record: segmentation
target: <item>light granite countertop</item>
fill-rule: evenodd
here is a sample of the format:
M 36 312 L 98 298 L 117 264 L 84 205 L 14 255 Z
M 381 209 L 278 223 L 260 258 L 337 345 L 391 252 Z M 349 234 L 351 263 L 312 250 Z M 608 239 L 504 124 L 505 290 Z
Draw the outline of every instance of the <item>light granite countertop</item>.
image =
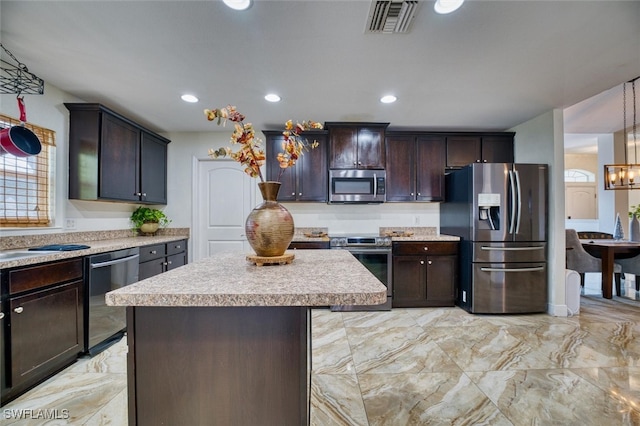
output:
M 461 239 L 457 236 L 447 235 L 437 233 L 437 228 L 433 227 L 380 227 L 376 234 L 381 236 L 392 235 L 390 239 L 394 242 L 408 241 L 406 242 L 435 241 L 458 241 Z M 293 239 L 294 242 L 327 242 L 332 233 L 327 227 L 316 227 L 314 228 L 296 228 Z M 323 236 L 315 236 L 320 233 Z
M 49 244 L 80 244 L 89 246 L 89 249 L 69 251 L 41 252 L 28 252 L 39 254 L 31 256 L 4 260 L 0 259 L 0 269 L 31 265 L 35 264 L 80 257 L 117 250 L 175 241 L 189 238 L 189 229 L 181 229 L 174 233 L 162 234 L 154 236 L 132 236 L 130 231 L 102 231 L 94 233 L 86 232 L 78 233 L 54 234 L 45 236 L 27 237 L 11 237 L 3 238 L 1 248 L 16 246 L 8 250 L 0 250 L 0 253 L 20 251 L 27 251 L 27 247 L 36 247 Z M 17 243 L 17 238 L 23 238 Z
M 340 305 L 374 305 L 386 302 L 386 287 L 346 250 L 297 250 L 292 264 L 256 266 L 247 261 L 244 253 L 238 252 L 226 253 L 197 261 L 106 294 L 106 304 L 114 306 L 208 306 L 212 307 L 235 306 L 317 306 Z

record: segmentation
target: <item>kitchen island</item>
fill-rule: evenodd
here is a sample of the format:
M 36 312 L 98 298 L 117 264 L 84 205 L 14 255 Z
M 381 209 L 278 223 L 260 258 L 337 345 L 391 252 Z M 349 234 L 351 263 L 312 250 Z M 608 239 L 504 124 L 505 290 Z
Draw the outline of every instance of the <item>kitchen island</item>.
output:
M 310 338 L 310 308 L 334 305 L 374 305 L 386 302 L 386 287 L 346 250 L 307 250 L 296 252 L 292 264 L 257 267 L 247 262 L 243 253 L 227 253 L 198 261 L 106 294 L 107 305 L 127 306 L 129 425 L 187 424 L 256 425 L 300 425 L 309 423 L 309 394 L 311 365 Z

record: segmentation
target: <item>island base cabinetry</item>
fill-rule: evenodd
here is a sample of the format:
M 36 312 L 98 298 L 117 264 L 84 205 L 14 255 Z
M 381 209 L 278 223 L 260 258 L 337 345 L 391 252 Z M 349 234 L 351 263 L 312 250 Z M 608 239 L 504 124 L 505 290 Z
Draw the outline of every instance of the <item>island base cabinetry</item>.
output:
M 201 424 L 240 425 L 305 425 L 309 423 L 310 349 L 310 322 L 309 309 L 305 307 L 128 307 L 128 361 L 129 425 L 196 425 Z

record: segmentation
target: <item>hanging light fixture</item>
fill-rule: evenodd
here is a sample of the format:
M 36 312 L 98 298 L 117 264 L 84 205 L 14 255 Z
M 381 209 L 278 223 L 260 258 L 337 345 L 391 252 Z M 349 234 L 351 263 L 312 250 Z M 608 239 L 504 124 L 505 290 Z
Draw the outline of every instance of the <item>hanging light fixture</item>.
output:
M 625 164 L 620 164 L 604 165 L 604 172 L 605 180 L 604 182 L 605 190 L 634 189 L 640 189 L 640 164 L 638 164 L 637 151 L 637 114 L 636 91 L 636 82 L 640 77 L 639 76 L 623 84 L 623 118 L 624 148 Z M 634 151 L 634 162 L 630 164 L 627 160 L 628 151 L 628 147 L 630 139 L 627 130 L 627 115 L 626 111 L 627 107 L 627 85 L 631 84 L 632 102 L 632 115 L 633 119 L 632 128 L 632 140 Z

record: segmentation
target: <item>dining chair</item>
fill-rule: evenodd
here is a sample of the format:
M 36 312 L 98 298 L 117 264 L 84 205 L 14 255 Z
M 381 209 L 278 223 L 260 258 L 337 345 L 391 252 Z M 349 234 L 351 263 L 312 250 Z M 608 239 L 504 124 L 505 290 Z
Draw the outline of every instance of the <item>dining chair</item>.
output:
M 634 257 L 626 259 L 618 259 L 616 262 L 620 264 L 622 269 L 623 278 L 625 274 L 630 274 L 635 276 L 635 287 L 636 291 L 640 291 L 640 255 Z M 625 280 L 625 287 L 627 284 Z
M 577 272 L 580 276 L 580 283 L 583 288 L 584 286 L 585 273 L 602 273 L 601 259 L 591 255 L 583 247 L 575 229 L 566 229 L 566 268 Z M 616 294 L 620 295 L 621 279 L 622 267 L 617 261 L 614 265 L 614 277 L 616 289 Z

